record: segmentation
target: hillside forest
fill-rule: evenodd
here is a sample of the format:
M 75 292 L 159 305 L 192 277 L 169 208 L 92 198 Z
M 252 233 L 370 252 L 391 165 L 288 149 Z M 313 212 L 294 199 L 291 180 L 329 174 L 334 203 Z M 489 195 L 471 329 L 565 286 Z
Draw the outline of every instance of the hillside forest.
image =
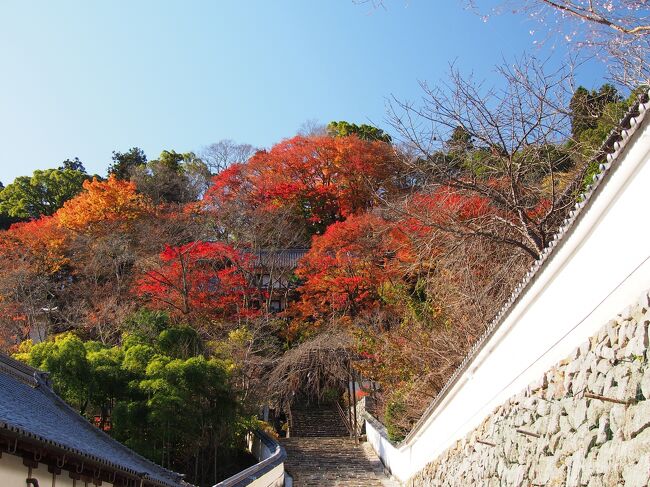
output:
M 139 148 L 114 153 L 105 176 L 87 174 L 81 160 L 73 159 L 6 184 L 0 193 L 3 229 L 0 233 L 0 348 L 33 366 L 49 371 L 56 391 L 90 421 L 145 456 L 170 469 L 187 473 L 188 482 L 208 486 L 232 473 L 241 460 L 242 434 L 258 423 L 256 415 L 264 405 L 280 410 L 302 391 L 322 399 L 331 393 L 321 365 L 304 360 L 316 351 L 345 350 L 359 376 L 373 383 L 376 411 L 394 439 L 402 438 L 446 381 L 534 259 L 543 251 L 604 155 L 602 143 L 641 92 L 621 93 L 609 84 L 596 89 L 568 89 L 564 75 L 547 76 L 530 61 L 500 70 L 499 90 L 489 90 L 452 69 L 447 85 L 425 88 L 421 105 L 394 102 L 390 108 L 391 135 L 374 126 L 340 121 L 310 128 L 265 150 L 224 140 L 193 154 L 166 150 L 152 160 Z

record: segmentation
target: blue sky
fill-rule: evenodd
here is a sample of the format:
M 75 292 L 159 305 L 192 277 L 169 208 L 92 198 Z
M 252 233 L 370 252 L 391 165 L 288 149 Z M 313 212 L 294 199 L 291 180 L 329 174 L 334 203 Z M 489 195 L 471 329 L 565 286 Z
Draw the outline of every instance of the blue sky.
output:
M 461 0 L 387 0 L 385 10 L 344 0 L 121 1 L 9 0 L 0 3 L 0 181 L 6 183 L 37 168 L 57 167 L 63 159 L 79 157 L 90 172 L 105 175 L 113 150 L 124 151 L 135 145 L 141 147 L 152 160 L 164 149 L 199 151 L 205 145 L 226 138 L 263 147 L 295 134 L 305 120 L 369 122 L 385 127 L 385 99 L 390 95 L 409 100 L 420 97 L 418 80 L 436 81 L 445 75 L 450 60 L 488 80 L 493 76 L 493 65 L 525 51 L 536 51 L 529 30 L 537 27 L 522 17 L 503 15 L 484 22 L 478 16 L 463 9 Z M 579 80 L 590 87 L 602 83 L 602 68 L 593 64 L 579 71 Z M 553 63 L 562 63 L 567 49 L 561 45 L 554 48 Z M 548 57 L 552 48 L 548 43 L 538 55 Z

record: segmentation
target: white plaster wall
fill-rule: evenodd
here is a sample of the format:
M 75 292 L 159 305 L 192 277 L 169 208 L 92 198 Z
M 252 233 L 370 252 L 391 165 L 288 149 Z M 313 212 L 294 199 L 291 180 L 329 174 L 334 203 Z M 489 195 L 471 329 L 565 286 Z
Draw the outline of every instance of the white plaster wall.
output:
M 214 487 L 220 487 L 226 485 L 233 485 L 243 479 L 238 477 L 240 476 L 276 454 L 276 450 L 270 450 L 268 446 L 263 442 L 257 434 L 251 431 L 248 435 L 248 445 L 249 451 L 258 459 L 258 464 L 235 475 L 219 483 Z M 284 463 L 281 463 L 250 483 L 250 487 L 281 487 L 287 484 L 285 476 Z M 254 473 L 249 471 L 248 476 Z
M 26 485 L 25 481 L 27 477 L 28 469 L 23 464 L 22 458 L 17 456 L 6 453 L 2 453 L 2 457 L 0 459 L 0 486 L 24 486 Z
M 0 487 L 22 487 L 27 485 L 26 480 L 28 477 L 28 467 L 24 466 L 22 457 L 3 452 L 0 458 Z M 46 464 L 39 463 L 38 468 L 32 469 L 32 478 L 37 479 L 41 487 L 50 487 L 52 485 L 53 474 L 49 472 Z M 77 481 L 75 486 L 74 482 L 70 477 L 68 471 L 62 470 L 61 474 L 56 476 L 56 487 L 82 487 L 85 482 Z M 114 487 L 113 484 L 104 481 L 101 486 Z
M 406 480 L 471 430 L 497 406 L 543 375 L 545 371 L 567 355 L 625 307 L 636 301 L 650 286 L 650 163 L 650 123 L 646 120 L 645 127 L 629 143 L 606 184 L 600 188 L 583 217 L 564 238 L 530 288 L 521 298 L 495 334 L 449 393 L 428 418 L 416 436 L 397 449 L 371 425 L 367 423 L 368 438 L 386 466 L 401 480 Z
M 284 484 L 284 464 L 280 464 L 268 472 L 263 476 L 257 479 L 250 483 L 248 487 L 282 487 Z
M 77 481 L 75 486 L 73 479 L 71 479 L 68 471 L 62 471 L 61 475 L 57 476 L 56 483 L 56 487 L 79 487 L 84 485 L 81 481 Z M 103 483 L 102 482 L 102 486 L 107 485 L 110 487 L 112 487 L 111 484 Z M 41 487 L 50 487 L 48 485 Z
M 32 477 L 38 480 L 40 486 L 47 487 L 51 486 L 53 474 L 48 472 L 48 468 L 46 464 L 39 463 L 38 468 L 32 470 Z M 24 467 L 26 471 L 28 467 Z M 23 483 L 26 481 L 23 479 Z
M 3 453 L 0 459 L 0 486 L 5 487 L 14 486 L 22 486 L 26 485 L 26 479 L 28 478 L 29 468 L 24 466 L 22 457 L 5 453 Z M 52 482 L 52 475 L 48 470 L 47 464 L 39 464 L 38 468 L 32 468 L 31 478 L 37 479 L 41 486 L 49 486 Z

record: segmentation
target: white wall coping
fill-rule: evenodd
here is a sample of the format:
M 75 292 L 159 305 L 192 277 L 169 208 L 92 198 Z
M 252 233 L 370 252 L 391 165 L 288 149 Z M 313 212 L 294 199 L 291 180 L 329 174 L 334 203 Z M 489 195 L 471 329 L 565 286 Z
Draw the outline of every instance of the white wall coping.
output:
M 276 487 L 284 485 L 285 479 L 284 461 L 286 458 L 286 453 L 283 447 L 276 441 L 260 430 L 257 430 L 248 434 L 249 450 L 255 455 L 259 462 L 252 466 L 234 475 L 215 485 L 214 487 Z

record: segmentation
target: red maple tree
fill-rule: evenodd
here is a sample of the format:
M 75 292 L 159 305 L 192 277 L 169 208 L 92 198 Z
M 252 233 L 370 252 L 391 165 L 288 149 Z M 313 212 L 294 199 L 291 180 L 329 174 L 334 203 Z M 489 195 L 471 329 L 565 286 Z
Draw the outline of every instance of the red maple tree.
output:
M 213 320 L 237 319 L 258 313 L 251 308 L 251 302 L 256 296 L 257 290 L 250 286 L 247 274 L 250 268 L 249 260 L 246 256 L 227 244 L 216 242 L 192 242 L 184 245 L 175 247 L 167 246 L 160 254 L 156 266 L 148 270 L 136 283 L 135 292 L 155 308 L 169 310 L 172 314 L 189 318 L 205 318 Z
M 231 201 L 245 202 L 250 209 L 262 208 L 270 212 L 278 208 L 290 208 L 295 217 L 303 222 L 312 234 L 321 233 L 331 224 L 372 206 L 377 200 L 377 194 L 385 195 L 394 190 L 395 169 L 393 149 L 386 142 L 362 140 L 353 135 L 344 137 L 315 136 L 309 137 L 299 136 L 283 141 L 267 151 L 259 151 L 247 163 L 233 165 L 214 178 L 214 184 L 206 194 L 204 205 L 218 208 Z
M 381 289 L 383 285 L 400 277 L 399 271 L 395 265 L 395 242 L 392 238 L 390 226 L 381 218 L 372 214 L 366 213 L 352 216 L 345 221 L 335 223 L 328 228 L 323 235 L 314 237 L 311 249 L 301 261 L 296 274 L 306 282 L 299 288 L 301 299 L 297 306 L 301 319 L 307 319 L 318 322 L 333 316 L 341 316 L 354 317 L 362 311 L 376 308 L 381 305 Z

